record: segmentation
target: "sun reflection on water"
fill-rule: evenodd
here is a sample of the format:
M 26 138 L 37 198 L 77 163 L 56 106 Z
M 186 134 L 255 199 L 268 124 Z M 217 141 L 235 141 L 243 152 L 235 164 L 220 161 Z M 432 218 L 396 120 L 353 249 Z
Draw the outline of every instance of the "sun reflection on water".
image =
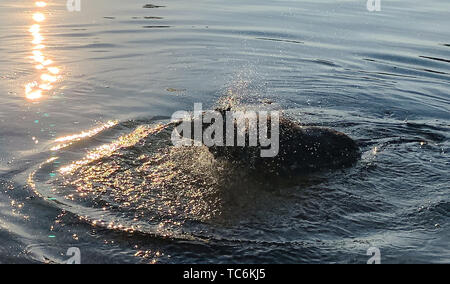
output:
M 56 139 L 55 142 L 60 143 L 60 144 L 51 148 L 52 151 L 57 151 L 67 147 L 71 145 L 75 142 L 80 141 L 84 139 L 92 137 L 105 130 L 113 127 L 117 125 L 119 121 L 109 121 L 101 125 L 90 130 L 81 132 L 80 134 L 76 134 L 70 135 Z
M 167 126 L 163 125 L 158 125 L 156 126 L 141 126 L 131 133 L 120 137 L 120 138 L 113 142 L 109 144 L 105 144 L 88 153 L 85 157 L 81 160 L 76 161 L 67 166 L 60 168 L 59 171 L 62 175 L 71 174 L 76 170 L 81 167 L 89 164 L 95 161 L 111 155 L 119 149 L 129 147 L 134 145 L 144 138 L 152 134 L 157 133 L 163 130 Z M 101 127 L 97 129 L 94 129 L 92 133 L 87 133 L 76 136 L 69 136 L 65 138 L 60 138 L 58 142 L 68 141 L 72 141 L 84 138 L 84 137 L 92 135 L 97 132 L 102 131 L 104 128 Z M 54 151 L 68 146 L 67 144 L 63 144 L 53 148 Z M 108 128 L 114 126 L 106 124 L 104 127 Z
M 47 6 L 47 3 L 43 1 L 38 1 L 34 4 L 38 7 L 41 7 L 42 8 Z
M 35 65 L 35 69 L 43 73 L 39 74 L 39 79 L 25 85 L 25 97 L 31 101 L 36 101 L 44 97 L 45 94 L 53 89 L 55 83 L 61 78 L 60 73 L 60 68 L 54 65 L 54 62 L 45 55 L 43 51 L 46 47 L 44 43 L 45 39 L 42 35 L 41 27 L 41 23 L 45 21 L 46 17 L 41 9 L 47 7 L 47 1 L 36 1 L 35 6 L 41 11 L 36 11 L 32 16 L 33 23 L 29 29 L 29 31 L 32 36 L 32 54 L 30 57 L 33 61 Z

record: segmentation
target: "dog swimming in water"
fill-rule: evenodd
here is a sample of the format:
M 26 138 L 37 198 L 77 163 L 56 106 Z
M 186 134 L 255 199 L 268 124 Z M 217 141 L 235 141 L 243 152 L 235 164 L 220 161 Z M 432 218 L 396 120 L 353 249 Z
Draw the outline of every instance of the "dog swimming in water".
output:
M 199 116 L 195 116 L 176 123 L 176 135 L 185 138 L 192 143 L 183 145 L 205 145 L 216 159 L 224 159 L 243 166 L 260 174 L 266 175 L 289 176 L 315 172 L 328 169 L 340 169 L 350 167 L 356 163 L 361 155 L 360 150 L 356 142 L 345 134 L 328 128 L 307 126 L 303 126 L 283 116 L 273 113 L 261 112 L 266 115 L 250 115 L 232 111 L 231 108 L 201 112 Z M 201 135 L 194 135 L 200 131 Z M 268 156 L 267 153 L 274 153 Z

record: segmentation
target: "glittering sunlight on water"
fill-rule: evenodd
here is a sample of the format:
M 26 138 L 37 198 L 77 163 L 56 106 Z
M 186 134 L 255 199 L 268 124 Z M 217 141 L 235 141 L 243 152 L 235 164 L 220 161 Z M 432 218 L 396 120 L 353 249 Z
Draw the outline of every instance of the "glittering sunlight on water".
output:
M 55 83 L 61 78 L 60 73 L 60 67 L 55 66 L 54 62 L 45 55 L 43 51 L 46 47 L 44 43 L 45 39 L 42 34 L 42 28 L 41 24 L 46 20 L 46 16 L 44 14 L 44 9 L 47 5 L 47 3 L 43 1 L 37 1 L 35 4 L 37 10 L 32 16 L 33 23 L 29 29 L 29 32 L 32 36 L 32 54 L 30 58 L 33 62 L 35 69 L 38 70 L 39 75 L 37 76 L 40 78 L 25 85 L 25 97 L 31 101 L 35 101 L 44 97 L 49 91 L 53 89 Z

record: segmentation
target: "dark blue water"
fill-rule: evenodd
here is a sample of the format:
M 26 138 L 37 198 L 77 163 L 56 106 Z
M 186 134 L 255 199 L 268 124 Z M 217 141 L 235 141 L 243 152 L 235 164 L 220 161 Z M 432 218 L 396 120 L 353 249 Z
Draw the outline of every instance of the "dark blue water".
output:
M 368 12 L 365 1 L 167 1 L 151 3 L 139 0 L 123 1 L 110 0 L 82 1 L 81 11 L 68 12 L 64 1 L 47 1 L 47 7 L 37 7 L 33 1 L 3 0 L 0 4 L 0 228 L 0 262 L 66 262 L 68 247 L 79 247 L 83 263 L 365 263 L 369 257 L 365 254 L 370 247 L 379 248 L 382 263 L 450 263 L 450 179 L 449 175 L 450 85 L 450 3 L 445 0 L 423 1 L 381 1 L 381 12 Z M 206 109 L 219 105 L 225 100 L 243 108 L 271 107 L 302 124 L 330 127 L 346 133 L 358 142 L 363 153 L 361 160 L 352 168 L 273 182 L 262 181 L 226 162 L 215 160 L 205 148 L 178 149 L 171 147 L 169 118 L 177 110 L 193 110 L 194 103 L 202 103 Z

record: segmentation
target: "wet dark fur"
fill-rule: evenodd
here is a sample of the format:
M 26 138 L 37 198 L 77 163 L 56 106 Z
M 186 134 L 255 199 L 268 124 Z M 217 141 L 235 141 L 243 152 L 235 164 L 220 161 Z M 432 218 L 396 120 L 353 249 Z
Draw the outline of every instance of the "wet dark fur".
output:
M 353 166 L 359 159 L 361 154 L 357 143 L 345 134 L 328 128 L 302 126 L 284 117 L 280 117 L 279 135 L 279 152 L 277 156 L 270 158 L 265 158 L 261 157 L 261 146 L 253 147 L 247 146 L 243 147 L 235 146 L 231 147 L 223 146 L 215 146 L 209 147 L 210 152 L 218 159 L 225 159 L 229 161 L 243 165 L 262 174 L 273 174 L 281 176 L 288 176 L 314 172 L 329 169 L 340 169 Z M 206 129 L 209 125 L 203 123 L 203 129 Z M 225 110 L 218 110 L 223 114 L 230 109 Z M 245 136 L 248 145 L 248 131 Z M 224 122 L 224 132 L 226 128 L 226 122 Z M 268 124 L 270 127 L 270 119 Z

